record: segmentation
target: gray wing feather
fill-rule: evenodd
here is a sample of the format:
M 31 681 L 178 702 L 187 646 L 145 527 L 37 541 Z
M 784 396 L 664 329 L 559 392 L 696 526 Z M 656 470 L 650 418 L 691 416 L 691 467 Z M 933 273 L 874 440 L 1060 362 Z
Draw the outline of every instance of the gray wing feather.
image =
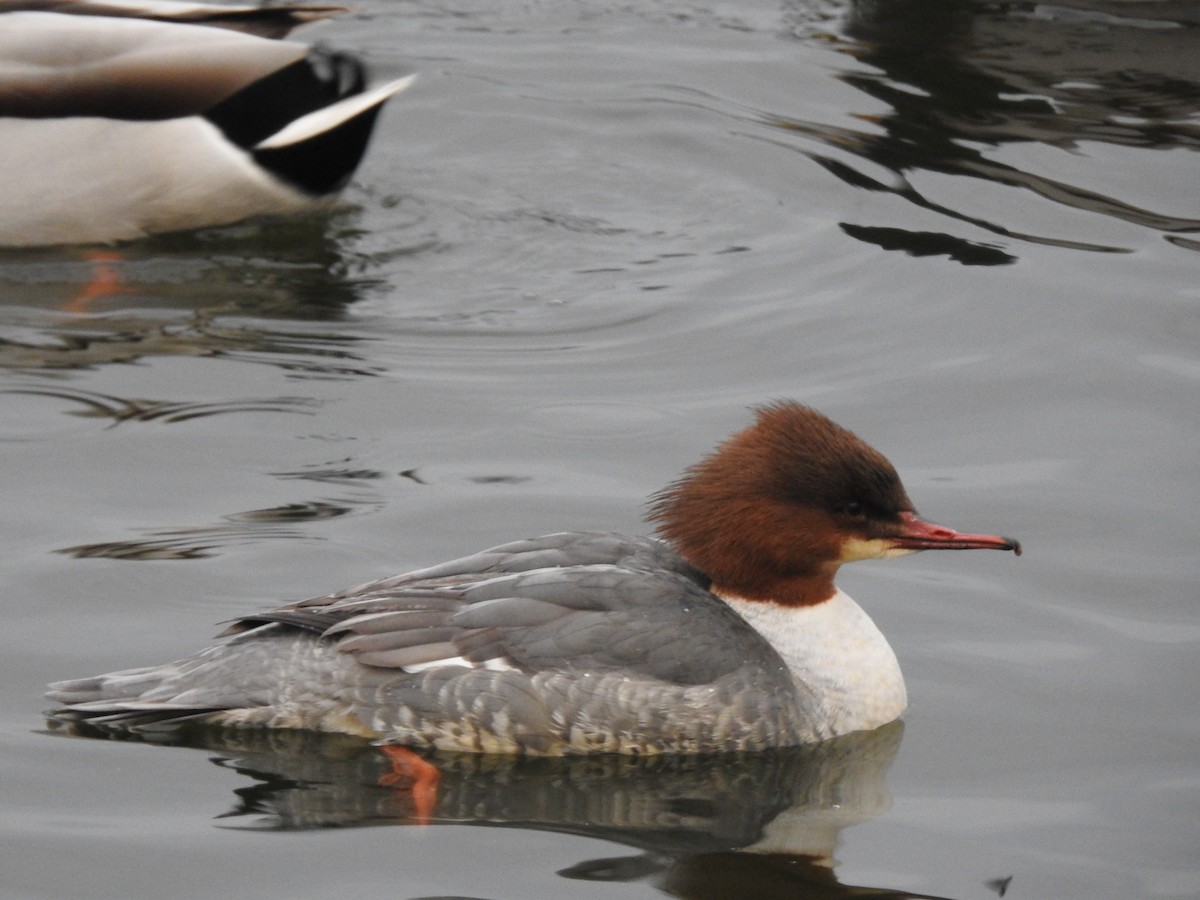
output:
M 706 578 L 659 541 L 608 534 L 568 533 L 511 543 L 429 568 L 367 584 L 353 590 L 297 603 L 243 619 L 234 630 L 272 622 L 321 633 L 365 665 L 396 669 L 436 663 L 485 665 L 493 661 L 529 673 L 552 671 L 625 672 L 680 685 L 709 683 L 755 659 L 773 666 L 776 654 L 740 617 L 706 590 Z M 696 641 L 710 634 L 719 638 L 709 646 L 697 648 Z
M 509 543 L 430 567 L 360 586 L 327 598 L 316 598 L 304 604 L 320 604 L 330 599 L 348 597 L 373 589 L 382 590 L 419 584 L 431 586 L 479 581 L 490 575 L 511 574 L 539 569 L 559 568 L 599 564 L 617 565 L 630 568 L 663 569 L 677 573 L 705 587 L 709 584 L 706 576 L 681 558 L 662 542 L 647 537 L 632 537 L 614 533 L 564 532 Z
M 347 636 L 340 639 L 337 646 L 343 652 L 357 653 L 386 651 L 420 646 L 425 644 L 444 643 L 454 649 L 453 640 L 461 634 L 461 629 L 451 626 L 444 627 L 402 628 L 379 632 L 359 634 L 350 629 Z
M 423 642 L 401 647 L 356 652 L 356 658 L 363 664 L 377 667 L 402 669 L 436 662 L 457 656 L 456 646 L 450 642 Z

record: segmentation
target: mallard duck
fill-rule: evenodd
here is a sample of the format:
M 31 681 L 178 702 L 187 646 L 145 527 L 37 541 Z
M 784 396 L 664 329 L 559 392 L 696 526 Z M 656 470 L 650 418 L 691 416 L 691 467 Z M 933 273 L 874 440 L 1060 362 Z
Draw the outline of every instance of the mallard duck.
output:
M 413 75 L 368 90 L 363 64 L 349 55 L 282 39 L 296 26 L 343 12 L 339 7 L 313 6 L 271 9 L 151 0 L 0 0 L 0 245 L 21 246 L 107 242 L 138 238 L 150 234 L 231 223 L 254 215 L 298 213 L 329 202 L 347 182 L 362 158 L 381 105 L 412 82 Z

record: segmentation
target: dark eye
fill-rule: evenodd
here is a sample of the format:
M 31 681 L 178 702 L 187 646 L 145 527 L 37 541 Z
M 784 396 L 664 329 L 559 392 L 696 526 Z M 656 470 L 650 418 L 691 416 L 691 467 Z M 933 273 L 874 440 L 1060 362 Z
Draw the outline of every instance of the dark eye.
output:
M 851 502 L 844 505 L 841 510 L 846 515 L 855 518 L 862 518 L 865 514 L 865 509 L 862 503 L 856 502 Z

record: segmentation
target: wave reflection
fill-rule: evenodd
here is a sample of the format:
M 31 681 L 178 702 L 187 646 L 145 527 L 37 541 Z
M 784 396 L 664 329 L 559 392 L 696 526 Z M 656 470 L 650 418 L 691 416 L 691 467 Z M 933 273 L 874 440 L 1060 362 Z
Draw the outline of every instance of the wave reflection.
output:
M 216 819 L 224 827 L 276 831 L 391 825 L 467 825 L 576 834 L 630 848 L 629 854 L 582 859 L 556 873 L 563 879 L 601 883 L 645 883 L 666 895 L 697 900 L 878 897 L 926 899 L 928 895 L 840 883 L 832 855 L 843 831 L 883 814 L 892 803 L 885 778 L 900 746 L 904 725 L 897 723 L 818 744 L 760 753 L 638 757 L 607 755 L 553 759 L 428 752 L 394 754 L 351 736 L 277 730 L 239 730 L 186 726 L 124 738 L 204 749 L 213 763 L 253 782 L 234 789 L 234 805 Z M 113 736 L 76 724 L 59 727 L 67 733 L 91 737 Z M 400 768 L 394 759 L 411 756 L 417 759 Z
M 129 561 L 188 560 L 212 557 L 222 549 L 270 540 L 302 541 L 316 538 L 293 525 L 349 515 L 363 506 L 365 502 L 350 500 L 319 500 L 286 504 L 278 507 L 246 511 L 223 517 L 224 521 L 214 525 L 151 531 L 144 539 L 90 543 L 61 548 L 55 552 L 78 558 L 103 558 Z
M 291 397 L 228 400 L 213 402 L 194 402 L 124 398 L 78 389 L 56 388 L 13 388 L 0 391 L 4 394 L 32 396 L 66 400 L 79 406 L 68 414 L 86 417 L 109 419 L 111 427 L 130 422 L 147 422 L 160 421 L 169 424 L 229 413 L 296 413 L 311 416 L 317 404 L 311 398 Z
M 1006 224 L 1029 216 L 1028 209 L 993 201 L 970 208 L 956 187 L 953 202 L 938 199 L 914 177 L 929 172 L 1010 187 L 1077 212 L 1106 217 L 1162 234 L 1173 245 L 1195 250 L 1196 243 L 1178 235 L 1200 232 L 1200 219 L 1156 210 L 1150 202 L 1120 198 L 1108 187 L 1130 188 L 1092 148 L 1106 145 L 1157 151 L 1200 148 L 1200 68 L 1193 35 L 1200 22 L 1195 6 L 1071 1 L 1058 5 L 963 0 L 857 0 L 833 37 L 796 9 L 801 39 L 819 38 L 863 64 L 837 77 L 888 107 L 887 114 L 860 116 L 872 129 L 860 131 L 766 114 L 763 123 L 822 143 L 828 151 L 796 147 L 836 177 L 857 188 L 890 193 L 913 205 L 1011 240 L 1093 252 L 1132 252 L 1131 246 Z M 842 223 L 848 234 L 877 245 L 912 252 L 930 243 L 921 233 L 881 235 L 862 224 Z M 938 233 L 947 255 L 965 264 L 1004 264 L 1012 257 L 984 252 L 958 237 Z M 1038 155 L 1010 163 L 1007 148 L 1025 144 L 1053 148 L 1051 158 Z M 895 176 L 887 182 L 866 174 L 853 162 L 858 156 Z M 1168 158 L 1140 156 L 1141 164 L 1169 165 Z M 1061 176 L 1068 170 L 1096 184 Z

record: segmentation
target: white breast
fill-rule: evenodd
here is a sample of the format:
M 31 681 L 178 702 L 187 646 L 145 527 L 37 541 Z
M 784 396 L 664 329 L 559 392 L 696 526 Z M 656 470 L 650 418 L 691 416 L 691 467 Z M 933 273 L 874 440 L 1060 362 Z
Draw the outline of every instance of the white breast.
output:
M 793 607 L 730 596 L 721 597 L 770 643 L 788 665 L 794 679 L 816 695 L 824 718 L 813 725 L 818 734 L 826 737 L 878 727 L 900 717 L 908 702 L 902 673 L 892 648 L 869 616 L 847 595 L 838 589 L 832 598 L 815 606 Z

